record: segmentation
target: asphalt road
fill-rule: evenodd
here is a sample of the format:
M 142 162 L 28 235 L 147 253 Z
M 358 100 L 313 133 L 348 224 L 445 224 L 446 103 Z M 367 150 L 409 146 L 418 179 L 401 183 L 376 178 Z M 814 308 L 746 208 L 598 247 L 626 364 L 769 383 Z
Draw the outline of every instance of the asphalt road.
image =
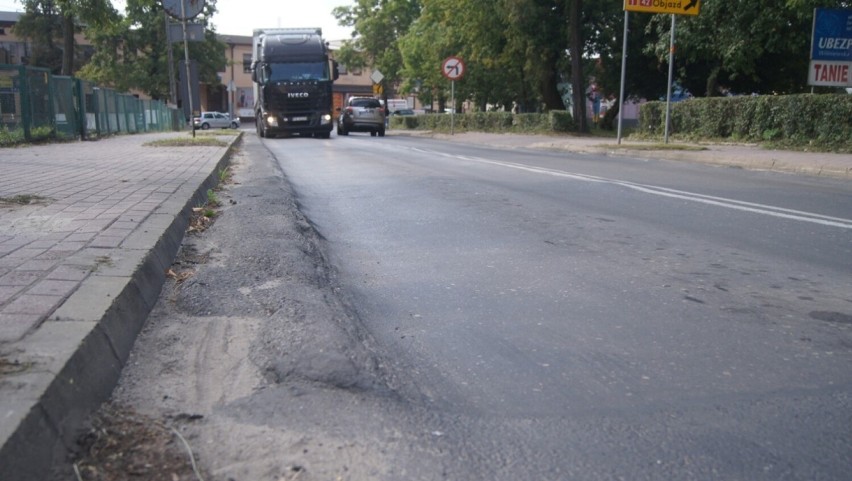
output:
M 849 182 L 670 162 L 519 150 L 504 151 L 417 138 L 353 136 L 328 139 L 263 139 L 293 187 L 301 210 L 325 240 L 336 283 L 381 352 L 401 374 L 400 394 L 430 428 L 438 451 L 452 447 L 457 454 L 434 479 L 845 479 L 852 470 L 852 189 Z

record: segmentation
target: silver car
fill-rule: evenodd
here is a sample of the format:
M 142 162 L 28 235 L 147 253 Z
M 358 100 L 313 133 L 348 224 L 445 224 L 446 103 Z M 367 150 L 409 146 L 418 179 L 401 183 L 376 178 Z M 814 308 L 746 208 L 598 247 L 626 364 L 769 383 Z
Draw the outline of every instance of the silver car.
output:
M 195 128 L 198 129 L 207 130 L 211 128 L 232 128 L 236 129 L 240 127 L 240 122 L 238 118 L 231 119 L 226 113 L 216 112 L 202 112 L 200 117 L 193 118 Z
M 372 136 L 385 136 L 385 110 L 379 100 L 371 97 L 353 97 L 349 99 L 347 107 L 341 110 L 337 123 L 337 129 L 338 135 L 347 135 L 351 132 L 370 132 Z

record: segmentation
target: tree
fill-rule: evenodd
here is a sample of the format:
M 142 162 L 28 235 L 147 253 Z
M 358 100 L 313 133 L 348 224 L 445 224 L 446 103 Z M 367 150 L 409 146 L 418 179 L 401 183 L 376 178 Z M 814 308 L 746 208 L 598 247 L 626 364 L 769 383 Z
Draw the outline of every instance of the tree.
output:
M 153 0 L 128 0 L 126 14 L 119 22 L 100 25 L 96 28 L 87 30 L 87 35 L 97 49 L 90 62 L 79 71 L 79 76 L 121 91 L 140 90 L 155 99 L 167 99 L 170 91 L 169 84 L 168 44 L 166 36 L 165 13 L 160 2 Z M 199 67 L 199 81 L 210 84 L 220 83 L 217 73 L 226 66 L 225 45 L 217 40 L 214 31 L 207 27 L 209 20 L 215 12 L 215 1 L 208 0 L 202 12 L 194 21 L 205 25 L 205 38 L 203 42 L 189 42 L 190 58 L 195 60 Z M 177 70 L 177 61 L 183 55 L 174 55 L 175 63 L 172 68 Z M 181 53 L 183 48 L 177 48 Z
M 571 33 L 570 52 L 572 67 L 573 117 L 578 130 L 581 132 L 588 132 L 588 127 L 586 120 L 585 84 L 583 76 L 582 64 L 583 44 L 581 25 L 581 20 L 582 0 L 570 0 L 570 29 Z
M 405 34 L 420 14 L 420 0 L 358 0 L 354 5 L 335 8 L 332 13 L 337 18 L 340 25 L 352 27 L 354 38 L 344 43 L 337 59 L 350 68 L 370 66 L 381 71 L 389 83 L 397 83 L 404 64 L 397 43 Z
M 14 28 L 16 34 L 29 40 L 31 44 L 31 55 L 25 62 L 32 66 L 47 68 L 53 73 L 57 74 L 61 73 L 62 61 L 62 53 L 55 41 L 60 37 L 62 28 L 58 6 L 51 0 L 24 0 L 24 12 L 19 19 Z
M 505 20 L 497 2 L 486 0 L 424 0 L 422 13 L 399 43 L 404 65 L 402 76 L 407 79 L 402 84 L 403 91 L 410 92 L 416 85 L 427 86 L 426 92 L 421 93 L 421 99 L 431 101 L 434 95 L 441 108 L 451 83 L 442 76 L 440 69 L 442 61 L 451 55 L 463 58 L 467 68 L 464 78 L 456 84 L 457 100 L 472 99 L 479 109 L 484 110 L 490 105 L 511 107 L 514 98 L 512 92 L 517 90 L 518 68 L 510 65 L 505 54 Z
M 849 8 L 849 0 L 787 0 L 775 3 L 771 6 L 752 0 L 704 0 L 699 16 L 678 19 L 676 32 L 678 81 L 695 94 L 711 96 L 732 92 L 739 93 L 793 93 L 807 90 L 807 69 L 814 7 Z M 652 42 L 648 50 L 661 57 L 667 56 L 670 21 L 667 16 L 656 16 L 650 26 Z
M 29 64 L 48 68 L 54 73 L 72 76 L 83 59 L 77 58 L 74 36 L 84 27 L 93 27 L 118 20 L 118 14 L 108 0 L 24 0 L 25 13 L 21 17 L 15 27 L 15 32 L 23 37 L 30 39 L 33 46 L 33 54 Z M 61 40 L 61 47 L 56 45 L 56 40 Z
M 567 9 L 569 0 L 502 0 L 508 26 L 506 34 L 507 50 L 513 61 L 523 66 L 524 83 L 531 89 L 518 100 L 521 111 L 538 111 L 542 107 L 547 110 L 564 108 L 557 86 L 570 68 L 566 54 L 569 45 L 568 34 Z

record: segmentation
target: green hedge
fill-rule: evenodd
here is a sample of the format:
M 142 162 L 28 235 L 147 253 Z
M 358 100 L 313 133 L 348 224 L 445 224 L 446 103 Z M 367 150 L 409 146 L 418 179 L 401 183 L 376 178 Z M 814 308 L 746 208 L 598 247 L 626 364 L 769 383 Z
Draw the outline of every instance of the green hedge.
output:
M 508 132 L 523 133 L 569 132 L 576 131 L 571 113 L 566 111 L 553 111 L 545 113 L 515 114 L 507 112 L 480 112 L 452 115 L 446 114 L 434 114 L 411 116 L 395 116 L 391 118 L 391 128 L 400 128 L 420 130 L 450 131 L 451 127 L 458 131 Z
M 815 145 L 852 152 L 852 95 L 837 94 L 827 95 L 801 94 L 799 95 L 738 97 L 698 98 L 672 104 L 670 134 L 703 139 L 728 139 L 740 141 L 774 141 L 796 145 Z M 663 135 L 665 127 L 665 102 L 649 102 L 641 106 L 638 131 L 648 135 Z

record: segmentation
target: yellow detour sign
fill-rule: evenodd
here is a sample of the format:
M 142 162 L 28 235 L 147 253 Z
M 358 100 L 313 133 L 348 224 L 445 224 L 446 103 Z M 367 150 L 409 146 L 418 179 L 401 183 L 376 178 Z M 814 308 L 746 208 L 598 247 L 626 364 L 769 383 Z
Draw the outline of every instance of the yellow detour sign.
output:
M 690 15 L 698 15 L 700 8 L 701 0 L 624 0 L 624 10 L 629 11 L 651 13 Z
M 373 84 L 373 93 L 376 94 L 382 94 L 383 92 L 383 86 L 380 84 Z

